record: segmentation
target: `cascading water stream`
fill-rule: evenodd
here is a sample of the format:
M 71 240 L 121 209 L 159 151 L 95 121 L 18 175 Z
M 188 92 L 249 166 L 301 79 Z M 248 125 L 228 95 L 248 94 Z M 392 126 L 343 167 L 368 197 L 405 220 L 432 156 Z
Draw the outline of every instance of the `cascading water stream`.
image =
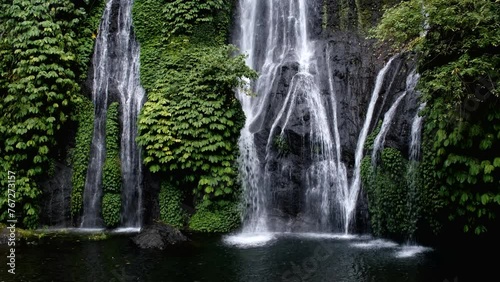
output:
M 120 155 L 122 178 L 122 217 L 121 222 L 124 227 L 141 227 L 142 176 L 140 151 L 135 142 L 137 134 L 137 118 L 144 101 L 144 91 L 139 82 L 139 60 L 140 48 L 133 34 L 131 13 L 133 0 L 109 0 L 106 5 L 95 44 L 93 60 L 93 76 L 92 95 L 95 111 L 94 131 L 85 187 L 84 196 L 82 227 L 102 227 L 102 220 L 100 215 L 102 191 L 102 170 L 105 159 L 105 133 L 106 113 L 110 96 L 114 97 L 120 101 L 121 113 L 121 142 Z
M 419 158 L 420 158 L 421 142 L 421 132 L 422 128 L 423 116 L 420 116 L 420 112 L 425 108 L 426 104 L 427 103 L 422 103 L 419 108 L 413 120 L 411 130 L 411 137 L 409 149 L 409 160 L 411 161 L 418 162 Z
M 377 158 L 378 156 L 378 152 L 383 148 L 385 141 L 386 136 L 392 124 L 393 118 L 396 111 L 400 103 L 407 93 L 405 90 L 396 100 L 384 116 L 384 117 L 379 134 L 375 137 L 372 153 L 372 165 L 376 165 Z
M 312 222 L 313 231 L 332 231 L 332 212 L 337 211 L 343 215 L 336 218 L 343 222 L 343 230 L 347 232 L 352 218 L 360 188 L 360 166 L 364 145 L 380 90 L 393 57 L 379 73 L 369 106 L 365 122 L 358 141 L 356 152 L 354 175 L 350 186 L 348 185 L 346 165 L 341 162 L 341 148 L 336 109 L 337 103 L 332 80 L 331 68 L 327 63 L 330 95 L 326 96 L 321 95 L 318 63 L 314 57 L 314 50 L 308 34 L 307 19 L 308 6 L 305 0 L 283 2 L 275 0 L 260 1 L 242 0 L 240 4 L 240 31 L 237 43 L 242 53 L 247 54 L 247 64 L 260 72 L 260 77 L 253 85 L 248 84 L 258 96 L 247 96 L 243 90 L 237 93 L 246 116 L 246 123 L 239 140 L 240 154 L 240 171 L 243 182 L 246 209 L 243 232 L 263 232 L 277 229 L 269 226 L 269 213 L 272 197 L 269 193 L 271 184 L 270 161 L 273 156 L 273 142 L 276 138 L 283 139 L 289 126 L 300 124 L 305 128 L 304 139 L 308 141 L 310 164 L 304 168 L 304 204 L 302 215 Z M 265 159 L 259 159 L 255 139 L 255 133 L 263 130 L 264 120 L 269 117 L 267 113 L 269 100 L 272 95 L 275 82 L 284 66 L 295 68 L 296 72 L 291 77 L 287 90 L 269 129 L 265 150 Z M 256 38 L 262 34 L 266 35 L 265 45 L 260 47 L 265 58 L 259 58 L 257 54 L 258 43 Z M 268 11 L 265 19 L 258 22 L 257 14 L 263 10 Z M 329 113 L 328 104 L 332 107 L 334 113 Z M 329 118 L 333 116 L 333 127 Z M 302 115 L 297 120 L 297 113 Z
M 392 62 L 396 57 L 397 55 L 392 57 L 378 73 L 374 89 L 372 93 L 363 127 L 359 136 L 355 153 L 355 162 L 354 173 L 352 181 L 347 192 L 343 197 L 344 223 L 344 229 L 346 233 L 348 232 L 351 219 L 352 219 L 361 187 L 360 170 L 361 172 L 361 163 L 363 156 L 364 146 L 372 120 L 374 111 L 386 74 L 390 67 Z
M 335 167 L 333 156 L 333 143 L 328 121 L 328 112 L 319 90 L 317 62 L 313 58 L 314 51 L 308 38 L 307 21 L 307 1 L 257 1 L 241 0 L 240 5 L 240 29 L 239 46 L 242 53 L 248 54 L 247 64 L 261 73 L 253 88 L 258 97 L 250 97 L 241 92 L 237 93 L 246 115 L 246 124 L 241 134 L 240 141 L 241 169 L 245 194 L 245 201 L 250 207 L 247 211 L 244 227 L 245 232 L 260 232 L 269 230 L 267 224 L 270 175 L 268 171 L 268 163 L 261 165 L 258 159 L 254 133 L 261 130 L 266 116 L 267 105 L 273 90 L 272 89 L 279 69 L 285 65 L 296 65 L 296 72 L 291 79 L 288 89 L 270 128 L 265 150 L 265 160 L 271 158 L 273 142 L 274 138 L 283 138 L 286 129 L 292 121 L 294 111 L 303 111 L 308 117 L 308 137 L 315 151 L 311 152 L 312 162 L 306 172 L 306 212 L 317 215 L 319 229 L 329 226 L 331 206 L 330 193 L 331 172 Z M 265 57 L 261 65 L 257 65 L 260 61 L 255 55 L 255 39 L 258 33 L 267 34 L 265 49 Z M 264 27 L 256 24 L 256 13 L 263 9 L 269 10 Z M 302 108 L 296 108 L 299 100 Z
M 423 117 L 419 115 L 424 108 L 426 104 L 422 102 L 413 120 L 411 130 L 409 149 L 409 165 L 407 173 L 408 194 L 407 201 L 408 212 L 407 219 L 409 223 L 408 240 L 411 245 L 417 224 L 419 211 L 418 207 L 421 206 L 416 201 L 418 198 L 418 193 L 417 189 L 418 183 L 418 168 L 420 156 L 421 144 L 421 140 Z
M 109 79 L 104 79 L 110 71 L 110 61 L 105 59 L 108 57 L 108 37 L 111 21 L 111 15 L 112 1 L 108 1 L 106 5 L 99 29 L 99 33 L 95 45 L 92 63 L 93 63 L 93 73 L 92 98 L 94 106 L 94 128 L 84 192 L 83 215 L 81 227 L 99 227 L 103 224 L 100 215 L 100 209 L 102 193 L 101 187 L 102 185 L 102 169 L 105 158 L 105 133 L 106 111 L 108 103 Z
M 372 159 L 372 164 L 376 165 L 378 153 L 383 148 L 385 141 L 386 136 L 392 124 L 393 119 L 397 109 L 400 103 L 405 96 L 409 93 L 413 93 L 419 78 L 419 75 L 413 70 L 407 77 L 406 84 L 406 88 L 404 92 L 398 97 L 390 108 L 386 113 L 383 120 L 380 131 L 376 137 L 374 142 L 371 159 Z
M 121 64 L 118 73 L 118 92 L 122 108 L 122 120 L 121 149 L 120 153 L 122 174 L 122 204 L 123 206 L 121 220 L 122 226 L 127 227 L 140 227 L 142 224 L 141 206 L 142 200 L 142 162 L 140 149 L 136 143 L 135 139 L 138 133 L 137 120 L 144 101 L 145 94 L 144 90 L 140 84 L 140 78 L 139 74 L 140 68 L 140 47 L 133 34 L 132 27 L 132 0 L 121 0 L 119 13 L 120 49 L 123 50 L 123 56 L 120 60 Z
M 361 187 L 360 172 L 363 149 L 370 127 L 375 116 L 375 108 L 387 74 L 396 56 L 390 59 L 378 73 L 365 118 L 356 146 L 353 175 L 349 182 L 346 164 L 342 162 L 342 154 L 337 95 L 341 95 L 335 87 L 330 55 L 332 47 L 327 45 L 325 57 L 320 56 L 308 32 L 308 12 L 312 10 L 306 0 L 283 1 L 273 0 L 239 0 L 239 32 L 236 37 L 236 44 L 242 53 L 247 55 L 246 64 L 260 73 L 258 80 L 247 84 L 248 89 L 238 91 L 237 95 L 247 118 L 239 140 L 240 158 L 240 172 L 243 188 L 243 200 L 244 210 L 242 235 L 280 231 L 306 230 L 310 232 L 330 232 L 340 230 L 348 233 L 352 223 Z M 285 143 L 291 131 L 295 136 L 294 155 L 300 158 L 300 166 L 295 168 L 294 188 L 282 187 L 275 176 L 292 178 L 289 158 L 280 154 L 278 144 Z M 278 197 L 288 197 L 299 206 L 290 211 L 295 219 L 275 219 L 280 217 Z M 317 63 L 319 58 L 325 58 L 326 64 Z M 247 95 L 249 90 L 256 95 Z M 328 83 L 323 90 L 323 82 Z

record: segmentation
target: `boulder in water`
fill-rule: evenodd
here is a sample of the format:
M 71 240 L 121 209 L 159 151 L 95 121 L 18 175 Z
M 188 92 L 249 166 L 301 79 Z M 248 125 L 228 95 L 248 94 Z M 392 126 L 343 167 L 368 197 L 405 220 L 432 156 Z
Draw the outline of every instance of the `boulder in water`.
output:
M 151 225 L 144 227 L 140 233 L 131 239 L 136 244 L 141 248 L 146 249 L 154 248 L 162 250 L 166 247 L 170 245 L 174 245 L 178 243 L 184 242 L 188 240 L 186 236 L 182 234 L 179 230 L 169 225 L 157 222 L 156 222 Z

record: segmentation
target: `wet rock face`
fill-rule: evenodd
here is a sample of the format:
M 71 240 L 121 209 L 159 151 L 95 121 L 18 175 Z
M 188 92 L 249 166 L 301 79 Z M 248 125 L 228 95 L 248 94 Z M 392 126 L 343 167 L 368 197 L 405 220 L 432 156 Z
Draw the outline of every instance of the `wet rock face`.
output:
M 325 63 L 329 63 L 332 74 L 333 89 L 337 102 L 337 112 L 341 145 L 346 157 L 354 154 L 360 130 L 362 128 L 375 82 L 376 73 L 382 66 L 382 62 L 373 56 L 373 52 L 372 42 L 366 40 L 353 33 L 342 32 L 338 32 L 333 34 L 322 42 L 325 59 Z M 327 88 L 328 77 L 324 76 L 322 85 Z M 343 160 L 350 163 L 350 158 Z
M 41 184 L 42 190 L 42 195 L 40 219 L 41 224 L 53 227 L 67 227 L 71 226 L 70 202 L 71 202 L 71 189 L 72 185 L 71 181 L 72 173 L 72 169 L 66 165 L 60 162 L 56 162 L 54 166 L 54 177 Z
M 289 225 L 293 230 L 307 230 L 309 224 L 307 218 L 303 218 L 301 214 L 304 210 L 305 174 L 313 162 L 312 156 L 315 149 L 311 137 L 310 115 L 314 113 L 301 105 L 301 100 L 297 98 L 294 110 L 285 129 L 279 128 L 272 133 L 272 126 L 293 84 L 291 80 L 299 71 L 298 63 L 288 62 L 277 69 L 276 76 L 269 98 L 265 115 L 254 129 L 258 130 L 254 136 L 262 169 L 268 173 L 267 179 L 272 198 L 269 204 L 272 222 L 279 222 L 275 226 Z M 341 158 L 348 170 L 348 177 L 352 178 L 355 151 L 361 130 L 365 121 L 369 102 L 371 98 L 378 72 L 384 65 L 384 56 L 378 56 L 374 47 L 374 42 L 363 38 L 355 33 L 339 31 L 318 39 L 314 42 L 320 93 L 326 106 L 329 120 L 333 122 L 333 109 L 329 95 L 334 95 L 337 102 L 337 115 L 342 154 Z M 406 78 L 414 65 L 409 58 L 402 56 L 394 60 L 385 78 L 375 109 L 370 127 L 370 132 L 374 130 L 378 123 L 397 98 L 403 93 L 406 87 Z M 413 95 L 408 95 L 399 106 L 390 130 L 386 138 L 386 147 L 394 147 L 407 155 L 412 121 L 418 107 L 417 98 Z M 362 192 L 358 200 L 355 229 L 361 232 L 368 230 L 368 214 L 366 198 Z M 329 63 L 332 76 L 327 75 Z M 330 88 L 330 80 L 333 87 L 333 94 Z M 275 135 L 282 130 L 282 136 Z

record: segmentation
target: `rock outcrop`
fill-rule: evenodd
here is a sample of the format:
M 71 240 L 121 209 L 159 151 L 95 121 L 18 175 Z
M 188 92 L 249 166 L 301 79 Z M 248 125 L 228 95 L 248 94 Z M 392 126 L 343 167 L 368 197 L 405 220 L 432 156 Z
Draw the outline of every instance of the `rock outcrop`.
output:
M 162 250 L 169 246 L 184 242 L 189 239 L 184 235 L 177 229 L 169 225 L 161 223 L 156 222 L 143 228 L 139 234 L 132 238 L 132 240 L 135 244 L 141 248 L 146 249 L 158 249 Z

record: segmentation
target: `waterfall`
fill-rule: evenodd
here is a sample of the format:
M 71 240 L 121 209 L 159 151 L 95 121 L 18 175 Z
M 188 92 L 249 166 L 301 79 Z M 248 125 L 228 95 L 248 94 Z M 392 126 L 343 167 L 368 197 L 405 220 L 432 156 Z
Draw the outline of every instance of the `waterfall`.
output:
M 414 162 L 418 161 L 420 157 L 421 141 L 421 133 L 423 117 L 418 114 L 424 109 L 426 104 L 422 103 L 419 108 L 413 120 L 411 130 L 411 137 L 409 149 L 409 160 Z
M 421 134 L 423 117 L 418 114 L 422 111 L 426 104 L 422 102 L 413 120 L 411 130 L 409 150 L 409 165 L 407 173 L 407 179 L 408 193 L 407 200 L 408 214 L 407 219 L 409 223 L 408 238 L 411 244 L 415 232 L 419 214 L 420 212 L 419 207 L 420 205 L 416 202 L 418 198 L 418 193 L 417 189 L 418 185 L 418 168 L 420 156 L 421 144 Z
M 336 159 L 336 170 L 331 172 L 336 176 L 336 186 L 338 191 L 336 198 L 338 204 L 343 207 L 342 212 L 344 219 L 347 224 L 344 224 L 344 232 L 347 233 L 349 225 L 345 216 L 347 214 L 346 210 L 346 206 L 347 200 L 349 193 L 349 187 L 346 167 L 341 158 L 341 148 L 339 128 L 338 124 L 337 101 L 336 96 L 337 94 L 334 89 L 333 80 L 333 75 L 330 62 L 330 53 L 328 49 L 326 58 L 327 60 L 328 85 L 329 93 L 331 98 L 331 102 L 333 122 L 333 126 L 334 136 L 336 148 L 335 147 Z
M 108 37 L 110 26 L 112 1 L 108 1 L 106 6 L 104 12 L 99 29 L 99 34 L 96 40 L 92 63 L 93 63 L 92 99 L 94 106 L 94 128 L 84 192 L 83 215 L 81 227 L 97 227 L 102 225 L 102 221 L 100 218 L 100 210 L 102 193 L 101 189 L 102 179 L 102 168 L 104 164 L 105 156 L 105 134 L 106 112 L 108 104 L 108 98 L 109 82 L 106 75 L 110 72 L 110 62 L 106 59 L 108 56 Z
M 268 231 L 267 224 L 267 194 L 265 189 L 258 189 L 262 186 L 260 177 L 261 171 L 253 135 L 250 131 L 250 126 L 252 122 L 258 115 L 254 114 L 253 105 L 254 99 L 248 96 L 244 90 L 238 90 L 237 96 L 241 103 L 246 117 L 245 125 L 241 132 L 238 144 L 240 152 L 239 163 L 239 170 L 242 181 L 244 201 L 249 206 L 246 211 L 244 222 L 244 232 L 264 232 Z M 257 8 L 257 2 L 250 0 L 240 1 L 239 11 L 241 11 L 240 20 L 241 37 L 239 47 L 241 51 L 247 53 L 246 64 L 254 68 L 254 55 L 255 27 Z
M 406 88 L 404 92 L 398 97 L 390 108 L 384 116 L 383 122 L 380 131 L 376 137 L 374 143 L 372 153 L 372 164 L 376 165 L 377 158 L 378 156 L 378 152 L 383 148 L 385 141 L 386 136 L 392 124 L 393 119 L 396 111 L 400 103 L 405 96 L 409 93 L 413 93 L 417 83 L 419 76 L 414 70 L 407 76 L 406 83 Z
M 279 1 L 273 0 L 263 1 L 241 0 L 240 5 L 240 32 L 238 40 L 241 52 L 247 55 L 247 64 L 260 72 L 260 78 L 251 86 L 257 97 L 247 96 L 242 90 L 237 94 L 246 116 L 246 124 L 242 131 L 239 143 L 240 153 L 240 172 L 242 172 L 245 202 L 248 206 L 245 217 L 244 232 L 260 232 L 270 230 L 269 223 L 269 190 L 270 182 L 269 163 L 261 163 L 257 155 L 258 149 L 255 143 L 255 133 L 264 129 L 263 123 L 267 116 L 268 104 L 278 72 L 287 66 L 295 71 L 283 100 L 269 129 L 265 151 L 265 162 L 271 158 L 273 144 L 276 138 L 285 138 L 287 128 L 291 124 L 302 123 L 307 115 L 308 123 L 305 134 L 308 136 L 311 149 L 311 164 L 305 171 L 305 209 L 310 218 L 315 220 L 318 229 L 329 230 L 331 206 L 330 184 L 333 180 L 330 172 L 335 169 L 332 135 L 330 131 L 328 115 L 324 99 L 320 94 L 317 62 L 313 58 L 314 50 L 308 36 L 307 19 L 307 4 L 306 0 L 296 1 Z M 256 37 L 266 33 L 263 59 L 256 55 Z M 263 24 L 257 24 L 258 19 L 257 14 L 261 12 L 267 14 Z M 294 115 L 299 110 L 304 118 L 298 122 Z
M 240 0 L 238 10 L 239 15 L 235 43 L 246 57 L 246 64 L 260 73 L 256 81 L 247 81 L 246 89 L 239 90 L 236 94 L 247 118 L 239 140 L 239 168 L 243 192 L 243 234 L 286 231 L 330 232 L 339 230 L 348 233 L 352 223 L 360 190 L 360 172 L 364 146 L 372 121 L 376 118 L 374 112 L 386 76 L 396 56 L 392 57 L 378 73 L 354 154 L 353 176 L 349 179 L 347 165 L 343 162 L 340 125 L 345 124 L 338 112 L 340 94 L 335 86 L 330 54 L 333 47 L 329 44 L 324 48 L 315 48 L 319 45 L 309 33 L 309 13 L 314 10 L 312 1 L 300 0 L 287 1 L 271 0 Z
M 386 74 L 390 67 L 393 60 L 394 60 L 397 55 L 391 58 L 379 72 L 377 76 L 375 85 L 369 104 L 364 124 L 360 133 L 357 144 L 355 154 L 355 163 L 353 179 L 347 192 L 343 198 L 344 220 L 344 229 L 346 233 L 349 228 L 350 220 L 352 219 L 355 209 L 361 186 L 360 171 L 361 173 L 361 162 L 363 157 L 364 145 L 365 144 L 369 129 L 373 116 L 374 111 Z
M 139 82 L 139 59 L 140 49 L 133 33 L 131 12 L 133 0 L 109 0 L 106 5 L 95 44 L 93 59 L 92 99 L 95 107 L 95 115 L 94 130 L 84 194 L 82 227 L 98 227 L 102 225 L 102 219 L 100 218 L 102 190 L 102 169 L 105 159 L 105 125 L 108 100 L 113 98 L 120 101 L 121 113 L 121 144 L 120 153 L 122 177 L 122 213 L 121 224 L 126 227 L 137 227 L 141 225 L 142 178 L 140 151 L 135 142 L 137 134 L 137 118 L 144 101 L 144 91 Z

